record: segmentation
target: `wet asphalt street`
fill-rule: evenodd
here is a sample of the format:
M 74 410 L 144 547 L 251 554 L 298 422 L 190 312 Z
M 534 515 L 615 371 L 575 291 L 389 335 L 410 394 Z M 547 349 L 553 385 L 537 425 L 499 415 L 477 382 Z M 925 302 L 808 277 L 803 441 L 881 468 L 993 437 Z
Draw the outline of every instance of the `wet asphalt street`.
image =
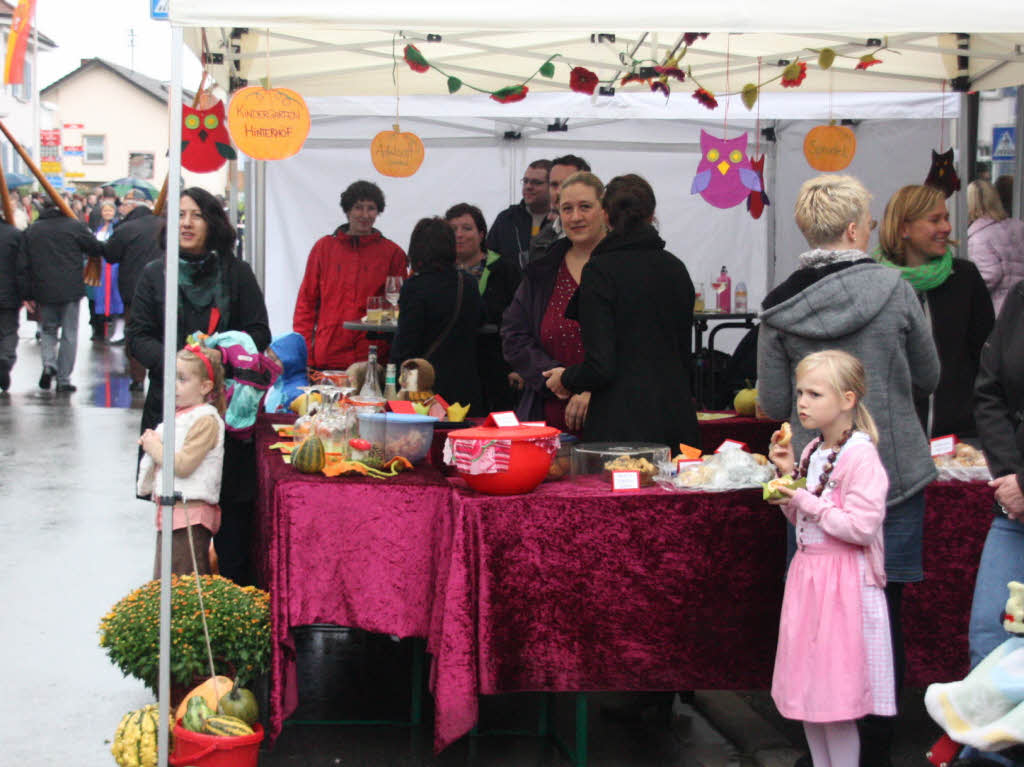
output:
M 123 677 L 98 646 L 97 622 L 118 599 L 150 578 L 155 540 L 152 507 L 134 498 L 133 486 L 142 394 L 129 392 L 122 347 L 90 342 L 84 301 L 80 343 L 72 381 L 79 389 L 71 395 L 39 390 L 37 383 L 41 369 L 34 323 L 23 322 L 10 393 L 0 395 L 0 522 L 0 647 L 7 662 L 0 704 L 0 767 L 68 766 L 73 767 L 111 767 L 110 741 L 121 715 L 154 700 L 138 680 Z M 764 692 L 731 697 L 743 705 L 718 711 L 715 728 L 698 712 L 677 702 L 673 722 L 612 723 L 600 715 L 601 704 L 622 702 L 614 696 L 590 696 L 590 764 L 594 767 L 722 767 L 748 765 L 788 767 L 800 738 L 799 725 L 780 721 Z M 432 754 L 430 724 L 419 728 L 287 726 L 274 751 L 260 753 L 262 767 L 321 765 L 352 767 L 439 765 L 568 765 L 549 741 L 514 735 L 466 738 L 439 755 Z M 910 692 L 908 725 L 900 733 L 894 765 L 926 765 L 922 751 L 938 734 L 921 710 L 920 692 Z M 529 728 L 536 720 L 536 697 L 507 696 L 481 701 L 483 726 L 513 723 Z M 767 739 L 780 760 L 753 759 L 752 746 L 736 747 L 751 729 L 742 717 L 753 716 L 759 728 L 769 721 Z M 558 721 L 571 734 L 571 697 L 561 696 Z

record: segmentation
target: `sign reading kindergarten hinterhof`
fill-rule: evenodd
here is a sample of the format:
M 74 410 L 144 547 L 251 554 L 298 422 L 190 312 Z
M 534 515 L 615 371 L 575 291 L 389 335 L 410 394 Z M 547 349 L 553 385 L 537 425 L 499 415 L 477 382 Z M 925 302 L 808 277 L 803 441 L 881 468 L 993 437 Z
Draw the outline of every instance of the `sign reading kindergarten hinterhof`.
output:
M 278 160 L 292 156 L 300 150 L 308 135 L 310 127 L 310 114 L 302 96 L 293 90 L 278 88 L 268 89 L 258 85 L 237 91 L 230 100 L 228 111 L 228 126 L 231 137 L 238 149 L 251 158 L 261 160 Z
M 40 149 L 39 168 L 46 178 L 54 187 L 59 189 L 63 187 L 63 170 L 61 152 L 61 133 L 60 128 L 40 130 Z

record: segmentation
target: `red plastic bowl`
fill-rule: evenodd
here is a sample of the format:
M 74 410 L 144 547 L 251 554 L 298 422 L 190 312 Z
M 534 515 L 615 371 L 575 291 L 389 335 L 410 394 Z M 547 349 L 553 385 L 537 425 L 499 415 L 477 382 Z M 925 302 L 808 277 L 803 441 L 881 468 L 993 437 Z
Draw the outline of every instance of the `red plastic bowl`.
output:
M 485 441 L 497 439 L 510 440 L 509 465 L 507 471 L 487 474 L 471 474 L 458 472 L 472 489 L 485 494 L 506 495 L 528 493 L 537 487 L 547 476 L 553 456 L 544 447 L 534 444 L 534 440 L 551 438 L 559 433 L 556 428 L 544 426 L 492 427 L 482 426 L 450 432 L 449 439 L 469 439 Z

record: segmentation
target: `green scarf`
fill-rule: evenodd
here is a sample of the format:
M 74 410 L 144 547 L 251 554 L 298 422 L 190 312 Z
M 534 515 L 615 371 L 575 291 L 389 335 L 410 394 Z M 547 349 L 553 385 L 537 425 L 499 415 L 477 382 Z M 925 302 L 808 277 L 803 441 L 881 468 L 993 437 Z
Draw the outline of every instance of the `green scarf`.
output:
M 199 257 L 186 257 L 183 253 L 179 259 L 179 318 L 185 310 L 184 303 L 189 304 L 194 311 L 200 313 L 217 305 L 223 318 L 228 310 L 229 299 L 220 266 L 220 259 L 215 251 L 211 251 Z
M 903 278 L 907 280 L 917 292 L 927 292 L 942 285 L 952 273 L 953 261 L 952 249 L 947 247 L 945 254 L 922 265 L 914 267 L 900 266 L 887 259 L 883 253 L 879 253 L 879 261 L 882 265 L 897 269 L 901 272 Z

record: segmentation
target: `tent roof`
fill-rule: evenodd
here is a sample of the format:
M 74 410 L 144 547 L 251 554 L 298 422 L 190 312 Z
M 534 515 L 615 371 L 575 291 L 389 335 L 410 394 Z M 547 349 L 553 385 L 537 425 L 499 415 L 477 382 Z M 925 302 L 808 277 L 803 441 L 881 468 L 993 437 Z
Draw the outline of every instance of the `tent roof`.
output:
M 469 85 L 492 90 L 524 80 L 553 54 L 558 54 L 554 79 L 536 78 L 529 83 L 531 91 L 567 91 L 569 66 L 586 66 L 603 81 L 616 82 L 626 70 L 621 57 L 662 61 L 679 44 L 683 30 L 712 30 L 707 39 L 696 41 L 683 60 L 703 86 L 717 94 L 739 91 L 745 83 L 769 80 L 781 72 L 780 61 L 807 60 L 809 73 L 801 91 L 937 91 L 957 75 L 968 74 L 971 90 L 1024 84 L 1024 18 L 1017 0 L 990 0 L 982 14 L 971 4 L 881 0 L 861 0 L 854 6 L 832 2 L 812 4 L 785 0 L 755 5 L 748 0 L 717 0 L 702 7 L 668 0 L 653 0 L 624 12 L 621 7 L 567 0 L 555 5 L 534 0 L 482 5 L 474 0 L 452 0 L 431 4 L 399 0 L 384 4 L 344 4 L 326 0 L 250 0 L 241 5 L 231 0 L 171 0 L 170 20 L 191 28 L 186 39 L 197 55 L 203 51 L 202 30 L 208 52 L 226 57 L 210 69 L 219 83 L 229 88 L 228 72 L 255 85 L 270 72 L 271 85 L 296 88 L 305 96 L 393 94 L 395 71 L 401 94 L 447 94 L 447 79 L 437 72 L 413 73 L 401 59 L 404 44 L 412 41 L 433 65 Z M 858 58 L 879 48 L 868 40 L 886 41 L 889 49 L 877 55 L 883 62 L 866 70 L 855 70 Z M 814 50 L 829 46 L 841 55 L 829 72 L 818 69 Z M 956 34 L 936 34 L 937 24 L 971 34 L 959 49 Z M 851 29 L 853 17 L 872 20 L 870 28 Z M 647 86 L 641 83 L 618 88 L 620 92 L 646 92 Z M 959 72 L 957 56 L 968 54 L 967 72 Z M 696 86 L 689 83 L 678 86 L 688 93 Z M 615 38 L 591 41 L 597 33 Z

